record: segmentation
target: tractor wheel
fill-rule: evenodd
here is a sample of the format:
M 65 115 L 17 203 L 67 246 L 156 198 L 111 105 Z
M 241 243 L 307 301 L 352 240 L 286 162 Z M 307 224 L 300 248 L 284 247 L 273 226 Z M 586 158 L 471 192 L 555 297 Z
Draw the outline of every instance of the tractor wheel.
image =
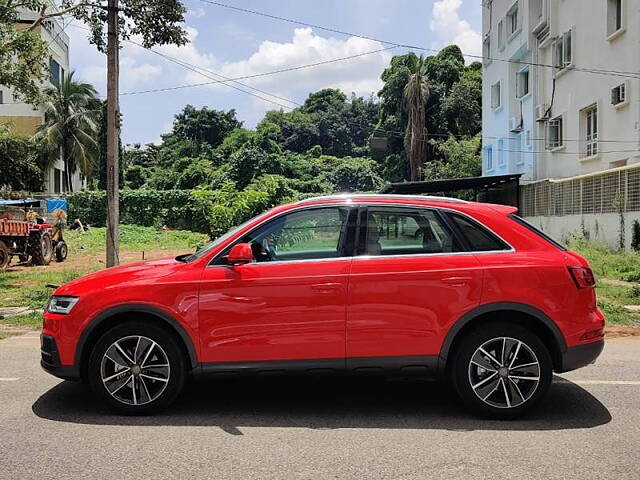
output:
M 0 240 L 0 271 L 4 271 L 8 266 L 10 262 L 11 258 L 11 256 L 8 248 L 4 242 Z
M 51 235 L 47 232 L 43 232 L 41 235 L 33 237 L 30 252 L 33 264 L 38 265 L 48 265 L 51 261 L 53 254 Z
M 56 242 L 55 249 L 55 253 L 56 261 L 58 262 L 62 262 L 67 258 L 68 250 L 67 244 L 63 240 L 59 240 L 61 241 Z

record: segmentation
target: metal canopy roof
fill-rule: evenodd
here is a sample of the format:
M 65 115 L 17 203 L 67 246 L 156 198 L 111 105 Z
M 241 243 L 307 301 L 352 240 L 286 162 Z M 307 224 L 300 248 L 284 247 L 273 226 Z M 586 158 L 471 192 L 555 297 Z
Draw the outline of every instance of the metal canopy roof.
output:
M 467 177 L 452 179 L 412 182 L 392 183 L 383 188 L 379 193 L 412 194 L 441 193 L 463 190 L 484 190 L 503 185 L 506 183 L 515 182 L 519 183 L 519 180 L 522 174 L 510 174 L 508 175 L 478 177 Z

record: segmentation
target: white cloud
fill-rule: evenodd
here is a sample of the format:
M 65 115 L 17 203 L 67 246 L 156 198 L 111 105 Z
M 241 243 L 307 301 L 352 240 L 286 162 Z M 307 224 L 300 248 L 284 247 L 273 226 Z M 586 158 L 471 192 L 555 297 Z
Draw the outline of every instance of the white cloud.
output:
M 460 18 L 459 10 L 462 5 L 462 0 L 439 0 L 434 3 L 432 11 L 432 19 L 430 25 L 430 29 L 439 36 L 441 41 L 446 44 L 456 43 L 465 54 L 476 55 L 480 56 L 482 52 L 481 33 L 473 29 L 469 22 Z
M 292 41 L 284 43 L 266 41 L 262 42 L 255 53 L 243 60 L 222 64 L 218 72 L 227 77 L 240 77 L 335 59 L 364 53 L 385 48 L 381 43 L 354 37 L 343 40 L 322 37 L 313 33 L 312 28 L 300 28 L 294 30 Z M 346 60 L 289 72 L 244 80 L 244 83 L 285 96 L 290 96 L 294 92 L 308 93 L 323 88 L 339 88 L 348 94 L 352 92 L 361 95 L 376 93 L 381 87 L 380 73 L 388 65 L 391 55 L 385 51 Z
M 199 7 L 187 7 L 187 10 L 185 16 L 186 19 L 197 19 L 203 17 L 206 13 L 204 9 Z

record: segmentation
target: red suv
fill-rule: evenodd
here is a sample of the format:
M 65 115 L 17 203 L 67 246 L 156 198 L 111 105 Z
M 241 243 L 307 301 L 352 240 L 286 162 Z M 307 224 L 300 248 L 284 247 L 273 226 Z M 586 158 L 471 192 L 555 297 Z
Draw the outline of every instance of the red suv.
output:
M 97 396 L 122 413 L 150 413 L 170 404 L 179 394 L 189 375 L 266 372 L 334 372 L 412 374 L 449 378 L 462 401 L 480 413 L 499 418 L 514 418 L 531 408 L 547 393 L 554 372 L 564 372 L 592 363 L 604 348 L 604 317 L 596 305 L 593 274 L 584 258 L 566 249 L 515 215 L 516 208 L 435 197 L 380 195 L 349 195 L 316 198 L 274 208 L 229 232 L 193 254 L 109 268 L 57 288 L 46 310 L 42 335 L 42 367 L 59 378 L 88 380 Z

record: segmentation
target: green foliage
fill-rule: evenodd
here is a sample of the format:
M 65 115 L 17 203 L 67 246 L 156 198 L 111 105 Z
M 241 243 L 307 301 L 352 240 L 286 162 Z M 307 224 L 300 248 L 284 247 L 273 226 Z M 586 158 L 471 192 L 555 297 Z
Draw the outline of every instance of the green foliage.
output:
M 38 146 L 28 138 L 8 131 L 8 129 L 0 131 L 0 188 L 5 186 L 12 190 L 36 191 L 40 191 L 44 188 L 43 181 L 42 165 L 39 161 L 40 157 L 40 150 Z
M 480 152 L 482 143 L 481 136 L 478 135 L 469 139 L 462 140 L 458 140 L 454 137 L 449 137 L 445 142 L 433 142 L 439 154 L 435 160 L 425 165 L 424 178 L 428 180 L 432 180 L 462 177 L 481 176 L 481 157 Z
M 100 2 L 93 3 L 80 0 L 62 0 L 55 11 L 50 8 L 51 2 L 47 0 L 22 0 L 18 2 L 3 1 L 0 7 L 0 85 L 12 87 L 17 97 L 35 105 L 42 100 L 41 87 L 48 73 L 46 66 L 48 49 L 38 32 L 43 23 L 57 17 L 69 15 L 89 26 L 91 30 L 91 43 L 95 44 L 101 51 L 105 51 L 106 41 L 105 25 L 107 18 L 107 11 Z M 149 48 L 155 45 L 173 44 L 183 45 L 187 42 L 186 32 L 181 25 L 184 21 L 184 6 L 178 0 L 168 0 L 149 2 L 138 0 L 120 0 L 119 23 L 120 38 L 127 39 L 134 35 L 138 37 L 144 47 Z M 33 22 L 17 28 L 22 10 L 29 10 L 35 13 Z
M 175 118 L 172 131 L 167 137 L 174 137 L 177 139 L 191 141 L 197 148 L 203 144 L 213 147 L 219 146 L 227 135 L 231 132 L 241 127 L 243 124 L 236 119 L 236 111 L 233 109 L 226 112 L 212 109 L 205 107 L 198 109 L 191 105 L 187 105 L 182 112 L 176 115 Z

